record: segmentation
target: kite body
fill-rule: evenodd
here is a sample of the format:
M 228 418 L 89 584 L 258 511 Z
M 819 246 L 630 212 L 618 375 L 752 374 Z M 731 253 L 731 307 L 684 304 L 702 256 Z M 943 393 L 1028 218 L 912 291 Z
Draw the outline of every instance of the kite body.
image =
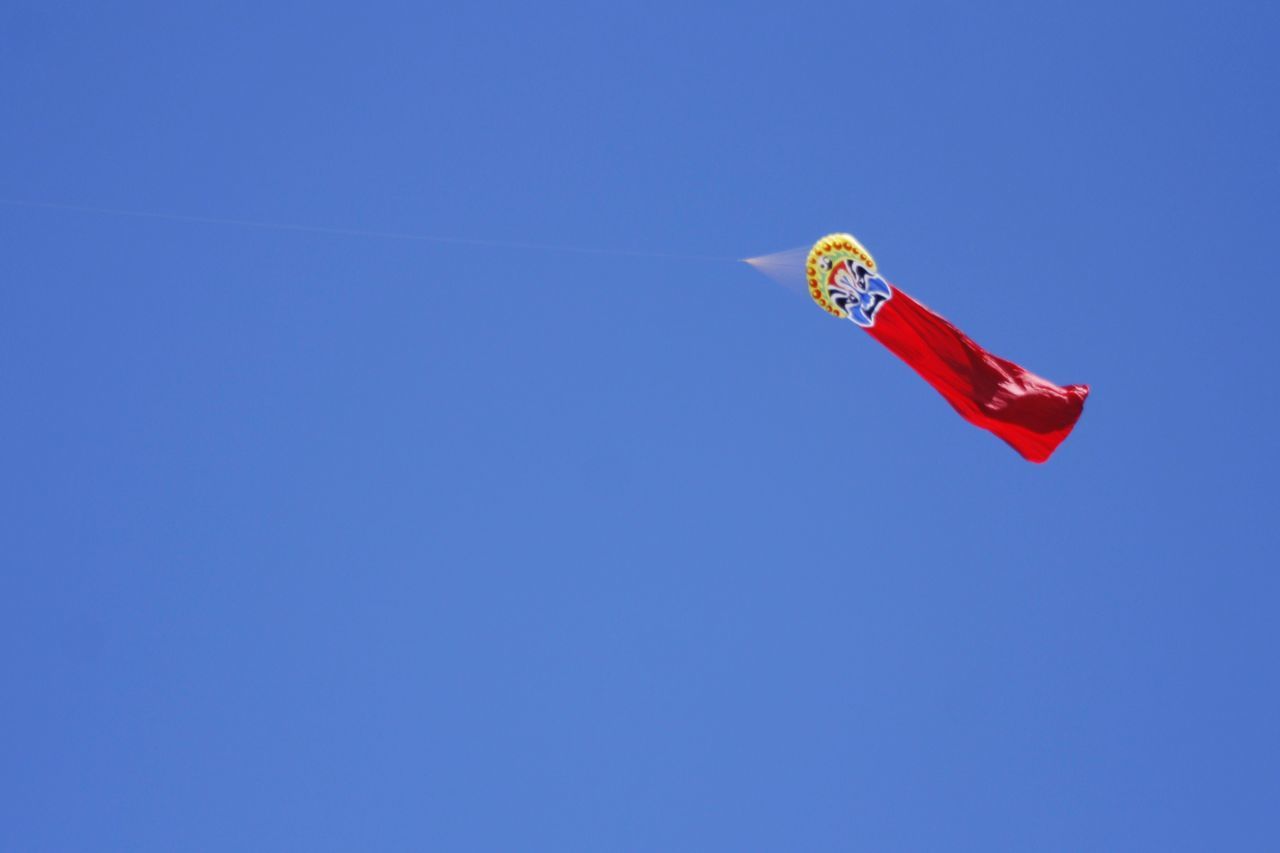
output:
M 874 259 L 850 234 L 835 234 L 818 241 L 807 256 L 806 271 L 810 294 L 818 305 L 835 316 L 853 321 L 905 362 L 942 395 L 963 418 L 999 436 L 1025 458 L 1036 463 L 1046 461 L 1076 425 L 1089 391 L 1088 385 L 1058 386 L 1008 361 L 990 354 L 949 322 L 885 281 L 877 272 Z

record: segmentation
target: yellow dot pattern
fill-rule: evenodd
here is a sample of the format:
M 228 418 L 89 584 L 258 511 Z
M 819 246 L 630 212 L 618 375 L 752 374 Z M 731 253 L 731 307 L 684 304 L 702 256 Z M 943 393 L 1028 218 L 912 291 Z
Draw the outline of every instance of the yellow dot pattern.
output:
M 825 257 L 829 257 L 834 264 L 847 259 L 857 261 L 871 271 L 876 271 L 875 261 L 866 249 L 851 235 L 839 233 L 827 236 L 815 243 L 808 256 L 806 263 L 806 275 L 811 296 L 818 305 L 830 314 L 839 318 L 846 319 L 849 315 L 828 299 L 824 274 L 819 262 Z

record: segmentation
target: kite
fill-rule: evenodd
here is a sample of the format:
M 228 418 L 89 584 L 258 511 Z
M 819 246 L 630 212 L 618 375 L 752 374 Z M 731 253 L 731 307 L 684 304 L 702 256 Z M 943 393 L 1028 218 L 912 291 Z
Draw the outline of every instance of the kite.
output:
M 744 260 L 784 284 L 801 268 L 812 299 L 828 313 L 856 324 L 905 362 L 946 399 L 963 418 L 1003 439 L 1025 458 L 1038 463 L 1046 461 L 1073 430 L 1090 390 L 1087 385 L 1058 386 L 983 349 L 955 326 L 883 279 L 871 254 L 851 235 L 840 233 L 822 238 L 805 254 L 803 249 Z M 375 237 L 525 250 L 636 256 L 719 262 L 735 259 L 659 252 L 631 251 L 354 229 L 185 215 L 0 198 L 0 205 L 68 211 L 347 236 Z
M 964 419 L 995 434 L 1028 460 L 1038 463 L 1046 461 L 1074 428 L 1090 390 L 1087 385 L 1059 386 L 985 350 L 946 320 L 889 283 L 879 273 L 871 254 L 850 234 L 833 234 L 818 241 L 806 255 L 804 269 L 810 296 L 824 310 L 838 318 L 851 320 L 902 360 L 943 396 Z M 747 261 L 767 272 L 773 256 Z

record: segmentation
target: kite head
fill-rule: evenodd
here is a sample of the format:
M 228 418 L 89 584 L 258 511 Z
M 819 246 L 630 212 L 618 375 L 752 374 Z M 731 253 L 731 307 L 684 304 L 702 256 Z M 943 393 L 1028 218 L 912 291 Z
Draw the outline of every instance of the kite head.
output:
M 860 243 L 849 234 L 834 234 L 819 240 L 810 251 L 806 263 L 806 275 L 811 296 L 820 307 L 837 317 L 850 320 L 863 327 L 874 326 L 876 316 L 885 302 L 892 298 L 893 290 L 876 272 L 875 261 Z

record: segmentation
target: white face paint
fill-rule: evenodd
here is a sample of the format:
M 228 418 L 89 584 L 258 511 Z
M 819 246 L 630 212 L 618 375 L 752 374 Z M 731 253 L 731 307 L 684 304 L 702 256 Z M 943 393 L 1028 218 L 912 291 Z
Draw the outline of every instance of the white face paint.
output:
M 819 262 L 826 275 L 826 287 L 828 296 L 832 303 L 846 313 L 851 321 L 860 326 L 869 327 L 874 325 L 876 316 L 885 302 L 892 298 L 892 289 L 879 277 L 862 265 L 845 260 L 834 262 L 828 256 Z

